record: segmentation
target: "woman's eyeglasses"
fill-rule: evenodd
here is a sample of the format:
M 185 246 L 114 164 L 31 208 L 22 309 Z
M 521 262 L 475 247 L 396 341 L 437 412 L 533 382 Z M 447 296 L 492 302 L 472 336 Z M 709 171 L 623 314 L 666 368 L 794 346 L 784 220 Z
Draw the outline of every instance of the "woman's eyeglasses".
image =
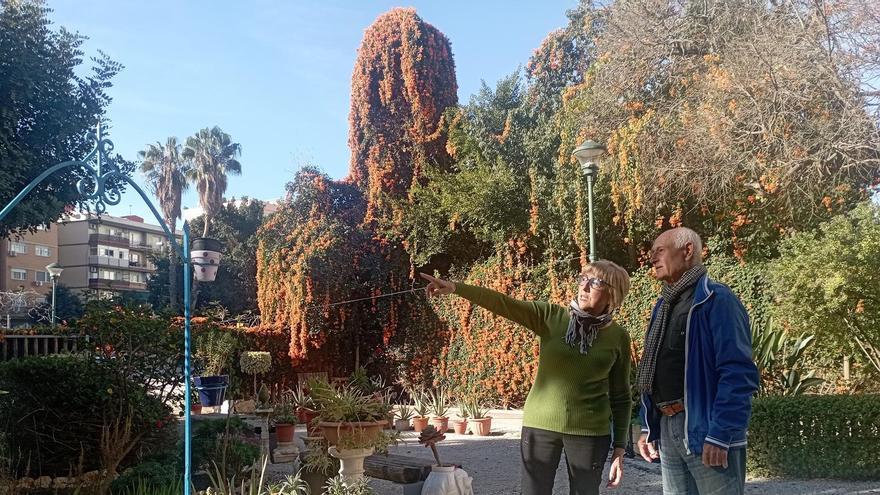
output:
M 577 279 L 580 286 L 589 285 L 591 289 L 603 289 L 607 287 L 611 288 L 612 286 L 605 281 L 601 279 L 593 277 L 587 276 L 581 276 Z

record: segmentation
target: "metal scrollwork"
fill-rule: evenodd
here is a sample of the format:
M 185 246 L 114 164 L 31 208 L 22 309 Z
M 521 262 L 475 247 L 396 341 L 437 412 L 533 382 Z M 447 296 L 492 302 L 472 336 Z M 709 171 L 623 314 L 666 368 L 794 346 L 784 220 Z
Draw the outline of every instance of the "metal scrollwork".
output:
M 101 129 L 99 124 L 96 133 L 88 132 L 88 139 L 94 142 L 94 148 L 87 156 L 77 163 L 88 175 L 77 182 L 77 191 L 85 199 L 95 202 L 95 212 L 100 215 L 105 213 L 108 206 L 118 205 L 121 200 L 120 181 L 111 180 L 122 176 L 117 170 L 113 169 L 103 172 L 103 163 L 111 163 L 110 154 L 113 150 L 114 146 L 111 140 L 101 135 Z M 92 166 L 89 162 L 94 159 L 97 166 Z

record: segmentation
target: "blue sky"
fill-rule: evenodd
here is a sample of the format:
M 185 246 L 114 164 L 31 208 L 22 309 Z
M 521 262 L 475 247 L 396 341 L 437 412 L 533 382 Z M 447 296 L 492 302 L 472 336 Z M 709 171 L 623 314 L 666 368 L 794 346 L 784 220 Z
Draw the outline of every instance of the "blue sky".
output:
M 415 7 L 422 18 L 444 32 L 451 41 L 456 64 L 460 103 L 480 88 L 481 79 L 491 84 L 523 65 L 549 32 L 566 25 L 565 11 L 576 6 L 578 0 L 512 1 L 430 1 L 402 3 L 383 1 L 171 1 L 49 0 L 52 22 L 90 37 L 85 46 L 88 55 L 100 48 L 126 67 L 115 79 L 109 115 L 112 120 L 110 135 L 118 152 L 132 160 L 144 145 L 174 135 L 182 141 L 200 128 L 217 124 L 242 145 L 243 176 L 231 178 L 227 196 L 273 199 L 283 196 L 284 185 L 301 165 L 314 163 L 336 179 L 347 175 L 349 155 L 347 143 L 351 71 L 365 29 L 381 14 L 396 6 Z M 126 193 L 120 205 L 109 210 L 114 215 L 133 213 L 148 219 L 153 217 L 134 191 Z M 184 206 L 198 206 L 194 191 L 184 197 Z

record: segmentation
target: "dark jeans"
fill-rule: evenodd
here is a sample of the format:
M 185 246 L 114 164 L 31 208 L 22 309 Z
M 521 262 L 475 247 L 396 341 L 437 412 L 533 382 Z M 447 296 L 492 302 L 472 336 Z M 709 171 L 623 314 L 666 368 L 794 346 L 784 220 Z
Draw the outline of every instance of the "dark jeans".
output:
M 598 494 L 604 465 L 607 458 L 611 442 L 611 435 L 596 437 L 564 434 L 535 428 L 523 427 L 521 439 L 522 479 L 522 495 L 552 495 L 555 476 L 563 450 L 565 451 L 571 495 L 591 495 Z
M 661 418 L 661 434 L 660 451 L 663 491 L 664 495 L 743 495 L 744 489 L 746 466 L 746 449 L 741 447 L 728 450 L 728 467 L 707 467 L 702 462 L 702 456 L 688 453 L 684 443 L 685 413 L 679 413 L 674 416 Z

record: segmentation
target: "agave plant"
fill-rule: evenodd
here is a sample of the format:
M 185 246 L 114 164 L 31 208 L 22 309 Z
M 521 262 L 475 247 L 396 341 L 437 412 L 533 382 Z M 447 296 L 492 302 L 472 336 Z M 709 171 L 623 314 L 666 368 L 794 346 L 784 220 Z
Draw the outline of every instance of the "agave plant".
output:
M 802 374 L 801 369 L 804 354 L 815 338 L 813 335 L 802 334 L 796 337 L 792 337 L 783 329 L 777 326 L 771 320 L 762 325 L 755 325 L 752 330 L 753 350 L 753 358 L 758 368 L 760 377 L 760 385 L 759 394 L 764 395 L 775 393 L 786 395 L 800 395 L 812 387 L 822 384 L 825 381 L 814 376 L 814 370 Z

